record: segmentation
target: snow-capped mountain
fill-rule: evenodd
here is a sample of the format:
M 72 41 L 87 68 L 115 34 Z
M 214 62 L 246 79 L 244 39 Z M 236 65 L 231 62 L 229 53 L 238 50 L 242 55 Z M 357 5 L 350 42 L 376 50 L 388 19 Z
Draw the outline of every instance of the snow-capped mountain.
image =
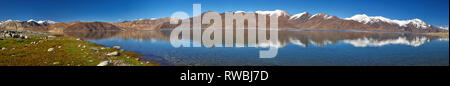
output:
M 233 12 L 236 13 L 247 13 L 244 11 L 235 11 L 237 12 Z
M 324 19 L 330 19 L 334 17 L 329 15 L 328 15 L 324 13 L 320 13 L 313 15 L 308 19 L 311 19 L 317 17 L 322 17 Z
M 9 19 L 9 20 L 4 21 L 0 21 L 0 25 L 1 23 L 12 22 L 35 22 L 39 24 L 45 25 L 49 25 L 57 23 L 57 22 L 49 20 L 39 20 L 39 21 L 32 19 L 26 21 L 22 21 Z
M 448 32 L 448 28 L 442 28 L 436 27 L 425 22 L 419 19 L 403 20 L 399 20 L 391 19 L 380 16 L 368 16 L 365 14 L 358 14 L 351 17 L 342 19 L 335 16 L 323 13 L 311 14 L 307 12 L 303 12 L 293 15 L 292 15 L 285 11 L 281 10 L 275 10 L 271 11 L 256 11 L 252 12 L 238 11 L 233 12 L 236 13 L 240 13 L 244 14 L 249 13 L 261 14 L 269 16 L 278 16 L 278 28 L 283 29 L 309 29 L 332 30 L 347 30 L 370 31 L 376 31 L 399 32 L 415 32 L 419 33 L 438 32 Z M 116 23 L 111 23 L 114 25 L 124 29 L 125 30 L 153 29 L 172 29 L 182 24 L 170 24 L 170 20 L 174 18 L 162 18 L 158 19 L 148 19 L 138 20 Z M 0 23 L 0 28 L 3 29 L 23 29 L 33 27 L 40 27 L 45 29 L 43 30 L 48 30 L 49 27 L 56 26 L 54 21 L 47 20 L 37 21 L 32 19 L 30 20 L 21 22 L 16 20 L 11 20 L 5 21 Z M 201 28 L 207 28 L 213 25 L 212 24 L 202 24 Z M 220 13 L 221 17 L 225 15 L 225 13 Z M 224 16 L 222 18 L 222 22 L 225 22 Z M 191 20 L 196 17 L 192 17 L 190 21 L 195 22 Z M 249 26 L 245 22 L 244 26 L 245 25 Z M 222 28 L 225 28 L 224 25 L 222 25 Z M 271 20 L 265 20 L 268 21 L 273 21 Z M 265 25 L 269 25 L 268 23 Z
M 347 20 L 352 20 L 360 22 L 366 24 L 372 24 L 376 23 L 383 22 L 400 26 L 401 27 L 405 27 L 414 26 L 415 28 L 426 29 L 430 28 L 432 26 L 419 19 L 403 20 L 395 20 L 387 18 L 380 16 L 368 16 L 365 14 L 358 14 L 348 18 L 344 18 Z
M 42 20 L 38 21 L 31 19 L 26 22 L 35 22 L 39 24 L 48 25 L 55 24 L 56 22 L 49 20 Z
M 292 16 L 289 18 L 290 20 L 295 19 L 301 18 L 301 17 L 306 15 L 306 16 L 310 13 L 306 12 L 301 12 L 303 13 L 296 14 Z
M 440 29 L 449 30 L 449 29 L 448 25 L 447 27 L 440 26 L 442 27 L 439 27 Z
M 290 16 L 288 17 L 292 16 L 288 13 L 282 10 L 277 10 L 273 11 L 255 11 L 255 13 L 260 14 L 262 14 L 272 16 L 279 16 L 277 17 L 284 16 Z
M 290 17 L 291 15 L 285 11 L 281 10 L 276 10 L 272 11 L 258 11 L 252 12 L 238 11 L 233 12 L 236 13 L 254 13 L 262 15 L 275 16 L 279 17 L 282 16 L 286 17 Z
M 237 11 L 233 13 L 249 13 L 264 14 L 270 16 L 278 16 L 279 28 L 288 29 L 313 29 L 336 30 L 350 30 L 373 31 L 382 31 L 405 32 L 449 32 L 439 28 L 426 23 L 419 19 L 403 20 L 399 20 L 391 19 L 380 16 L 368 16 L 364 14 L 358 14 L 349 18 L 342 19 L 335 16 L 330 15 L 323 13 L 311 14 L 307 12 L 303 12 L 296 14 L 292 15 L 282 10 L 276 10 L 272 11 L 257 11 L 253 12 Z
M 322 17 L 324 19 L 330 19 L 335 18 L 335 16 L 331 16 L 327 14 L 323 13 L 319 13 L 312 15 L 307 12 L 301 12 L 303 13 L 296 14 L 290 17 L 289 20 L 293 20 L 298 19 L 303 17 L 307 17 L 309 19 L 307 20 L 317 17 Z
M 0 23 L 13 22 L 21 22 L 19 20 L 15 20 L 9 19 L 5 21 L 0 21 Z
M 25 21 L 14 20 L 8 19 L 10 20 L 5 21 L 0 24 L 0 29 L 4 29 L 17 30 L 25 30 L 26 28 L 35 29 L 34 27 L 47 26 L 52 25 L 50 24 L 55 24 L 56 22 L 49 20 L 37 21 L 32 19 Z

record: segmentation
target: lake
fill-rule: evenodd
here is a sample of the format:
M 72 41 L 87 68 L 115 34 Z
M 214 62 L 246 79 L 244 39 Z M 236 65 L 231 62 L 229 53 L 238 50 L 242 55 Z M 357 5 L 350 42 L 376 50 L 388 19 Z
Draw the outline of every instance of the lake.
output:
M 182 47 L 176 48 L 171 45 L 170 40 L 170 36 L 171 30 L 147 30 L 145 31 L 99 32 L 75 32 L 65 33 L 66 36 L 76 37 L 109 47 L 116 46 L 121 46 L 122 49 L 144 55 L 143 60 L 148 61 L 157 62 L 167 66 L 254 66 L 448 66 L 449 62 L 449 43 L 448 38 L 411 33 L 372 32 L 368 31 L 337 31 L 315 30 L 280 30 L 278 33 L 278 39 L 276 43 L 270 43 L 278 49 L 278 54 L 273 58 L 259 58 L 259 50 L 267 50 L 267 47 L 208 47 Z M 194 41 L 183 41 L 186 42 L 196 42 Z

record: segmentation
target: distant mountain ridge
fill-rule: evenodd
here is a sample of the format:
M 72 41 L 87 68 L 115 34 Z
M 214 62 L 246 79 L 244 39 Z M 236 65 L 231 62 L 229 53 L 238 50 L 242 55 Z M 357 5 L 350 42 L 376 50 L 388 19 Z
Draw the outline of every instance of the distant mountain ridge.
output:
M 357 30 L 380 31 L 404 32 L 417 32 L 421 33 L 428 32 L 449 32 L 445 28 L 441 28 L 428 24 L 423 21 L 419 19 L 403 20 L 395 20 L 379 16 L 368 16 L 365 14 L 357 14 L 349 18 L 343 18 L 343 19 L 323 13 L 311 14 L 307 12 L 302 12 L 291 16 L 290 14 L 284 11 L 280 10 L 273 11 L 259 11 L 251 12 L 237 11 L 233 13 L 247 13 L 266 14 L 270 16 L 279 16 L 279 28 L 284 29 L 313 29 L 336 30 Z
M 56 22 L 49 20 L 38 21 L 31 19 L 32 20 L 24 21 L 14 20 L 10 20 L 4 21 L 0 23 L 0 29 L 17 30 L 22 30 L 38 28 L 45 26 L 48 26 L 52 24 L 55 24 Z
M 310 29 L 333 30 L 349 30 L 372 31 L 404 32 L 426 33 L 439 32 L 448 32 L 448 30 L 442 27 L 438 27 L 428 24 L 420 19 L 402 20 L 396 20 L 387 18 L 380 16 L 368 16 L 365 14 L 357 14 L 349 18 L 341 18 L 323 13 L 311 14 L 307 12 L 303 12 L 296 14 L 292 15 L 282 10 L 276 10 L 272 11 L 262 11 L 248 12 L 242 11 L 230 12 L 235 14 L 238 13 L 246 14 L 250 13 L 261 14 L 268 16 L 274 16 L 278 17 L 278 27 L 281 29 Z M 165 17 L 166 18 L 154 19 L 142 19 L 131 21 L 127 21 L 115 23 L 101 22 L 65 22 L 57 23 L 49 20 L 43 21 L 39 21 L 31 20 L 22 22 L 18 21 L 10 20 L 0 23 L 0 29 L 12 29 L 25 30 L 25 29 L 37 31 L 59 32 L 70 31 L 77 31 L 84 30 L 93 31 L 100 30 L 98 31 L 109 30 L 134 30 L 157 29 L 173 29 L 181 24 L 170 24 L 170 20 L 173 18 Z M 201 28 L 208 28 L 213 24 L 203 24 Z M 222 17 L 222 22 L 224 23 L 224 13 L 219 13 Z M 189 19 L 192 26 L 193 18 L 200 16 L 196 16 Z M 243 24 L 247 27 L 247 22 Z

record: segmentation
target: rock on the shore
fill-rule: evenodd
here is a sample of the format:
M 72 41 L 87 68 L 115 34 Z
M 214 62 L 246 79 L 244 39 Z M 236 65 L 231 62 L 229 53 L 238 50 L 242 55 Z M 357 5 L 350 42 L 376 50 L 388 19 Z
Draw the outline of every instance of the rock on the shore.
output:
M 50 52 L 54 51 L 54 48 L 50 48 L 49 47 L 48 52 Z
M 1 50 L 6 50 L 8 49 L 4 47 L 3 46 Z
M 54 65 L 60 64 L 60 62 L 53 62 Z
M 120 49 L 120 46 L 113 46 L 114 49 Z
M 109 61 L 104 61 L 100 62 L 97 66 L 105 66 L 109 64 Z
M 50 38 L 55 38 L 57 36 L 50 35 L 46 37 Z
M 97 48 L 99 47 L 92 47 L 88 49 L 90 49 L 96 51 L 100 50 Z
M 119 56 L 120 54 L 120 53 L 116 51 L 114 52 L 109 53 L 106 55 L 111 56 Z

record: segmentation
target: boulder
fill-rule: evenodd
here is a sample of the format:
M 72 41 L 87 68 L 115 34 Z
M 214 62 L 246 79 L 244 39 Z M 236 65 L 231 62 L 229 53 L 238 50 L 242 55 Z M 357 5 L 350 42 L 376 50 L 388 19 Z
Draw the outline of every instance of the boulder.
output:
M 13 34 L 13 38 L 20 38 L 20 35 L 16 34 Z
M 96 51 L 100 50 L 97 48 L 99 47 L 92 47 L 88 49 L 90 49 Z
M 119 56 L 120 54 L 120 53 L 116 51 L 114 52 L 109 53 L 106 55 L 111 56 Z
M 54 48 L 50 48 L 49 47 L 48 52 L 50 52 L 54 51 Z
M 9 34 L 5 34 L 5 37 L 13 37 Z
M 120 46 L 113 46 L 114 49 L 120 49 Z
M 60 62 L 53 62 L 54 65 L 60 64 Z
M 111 62 L 107 61 L 103 61 L 101 62 L 96 66 L 106 66 Z
M 20 40 L 21 39 L 25 39 L 25 35 L 21 35 L 23 34 L 19 35 Z

